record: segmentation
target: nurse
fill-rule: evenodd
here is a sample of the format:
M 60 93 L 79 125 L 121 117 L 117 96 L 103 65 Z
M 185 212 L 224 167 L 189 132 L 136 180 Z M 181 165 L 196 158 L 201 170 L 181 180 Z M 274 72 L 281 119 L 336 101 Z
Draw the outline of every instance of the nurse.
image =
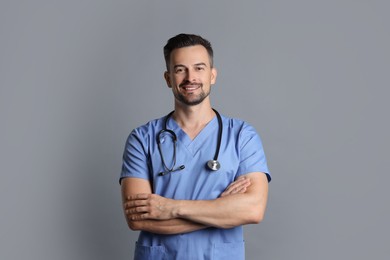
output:
M 168 115 L 150 122 L 133 130 L 127 140 L 124 152 L 122 170 L 120 178 L 124 211 L 129 228 L 141 231 L 135 247 L 134 260 L 154 259 L 212 259 L 235 260 L 246 259 L 242 225 L 258 223 L 263 219 L 266 207 L 270 176 L 261 140 L 255 129 L 246 122 L 221 115 L 211 107 L 210 96 L 211 87 L 216 81 L 217 71 L 213 65 L 213 51 L 210 43 L 200 36 L 188 34 L 180 34 L 168 40 L 164 52 L 167 70 L 164 75 L 167 84 L 174 96 L 174 111 Z M 207 165 L 211 158 L 215 163 L 211 170 Z

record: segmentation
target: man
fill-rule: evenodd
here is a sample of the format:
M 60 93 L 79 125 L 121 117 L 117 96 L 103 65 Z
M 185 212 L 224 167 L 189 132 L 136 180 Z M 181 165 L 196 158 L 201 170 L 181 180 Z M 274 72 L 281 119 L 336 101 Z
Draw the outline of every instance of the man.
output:
M 260 222 L 263 218 L 266 206 L 270 177 L 261 141 L 254 128 L 243 121 L 222 116 L 211 107 L 210 96 L 211 86 L 216 82 L 217 72 L 213 65 L 213 49 L 208 41 L 197 35 L 179 34 L 169 40 L 164 48 L 164 53 L 167 69 L 164 75 L 167 85 L 172 90 L 174 98 L 174 111 L 167 116 L 150 122 L 132 131 L 126 143 L 122 171 L 120 179 L 125 216 L 130 229 L 141 231 L 136 246 L 134 259 L 212 259 L 235 260 L 244 259 L 244 245 L 242 225 Z

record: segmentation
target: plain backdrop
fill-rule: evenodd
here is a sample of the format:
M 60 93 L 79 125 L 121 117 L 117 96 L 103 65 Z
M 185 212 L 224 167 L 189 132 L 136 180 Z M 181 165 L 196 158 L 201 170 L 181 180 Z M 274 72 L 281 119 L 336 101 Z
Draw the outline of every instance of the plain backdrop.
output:
M 245 226 L 247 259 L 291 260 L 328 259 L 388 259 L 390 254 L 389 239 L 389 132 L 390 18 L 388 1 L 373 0 L 221 1 L 118 1 L 88 0 L 46 1 L 0 0 L 0 259 L 10 260 L 19 259 L 132 259 L 135 240 L 139 233 L 128 230 L 123 217 L 118 180 L 125 140 L 132 129 L 152 119 L 163 116 L 173 109 L 172 94 L 163 81 L 164 64 L 162 48 L 170 37 L 182 32 L 200 34 L 211 41 L 215 50 L 215 64 L 219 72 L 211 97 L 214 107 L 225 115 L 243 119 L 255 126 L 262 138 L 273 177 L 265 220 L 261 224 Z

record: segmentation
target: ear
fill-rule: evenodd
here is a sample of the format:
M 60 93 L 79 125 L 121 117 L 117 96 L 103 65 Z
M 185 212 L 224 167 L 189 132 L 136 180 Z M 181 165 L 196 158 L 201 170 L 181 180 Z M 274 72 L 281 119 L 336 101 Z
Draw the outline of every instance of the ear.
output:
M 215 84 L 217 76 L 217 69 L 213 67 L 211 70 L 211 83 L 212 85 Z
M 171 83 L 170 76 L 168 71 L 165 71 L 164 73 L 164 77 L 168 87 L 171 88 Z

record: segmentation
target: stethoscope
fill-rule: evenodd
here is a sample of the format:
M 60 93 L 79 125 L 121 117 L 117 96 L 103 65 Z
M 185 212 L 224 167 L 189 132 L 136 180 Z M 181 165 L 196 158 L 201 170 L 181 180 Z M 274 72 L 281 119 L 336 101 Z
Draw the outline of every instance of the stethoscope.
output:
M 185 168 L 185 165 L 181 165 L 175 169 L 176 161 L 176 147 L 177 137 L 175 133 L 171 130 L 167 128 L 167 123 L 174 111 L 171 111 L 165 118 L 164 123 L 164 127 L 157 135 L 157 142 L 159 151 L 164 169 L 164 171 L 159 173 L 159 176 L 163 176 L 170 173 L 182 170 Z M 161 147 L 161 138 L 160 138 L 163 133 L 167 133 L 172 136 L 173 144 L 173 158 L 172 167 L 168 167 L 165 162 L 163 154 Z M 218 130 L 218 136 L 217 145 L 215 153 L 214 158 L 206 163 L 207 168 L 212 171 L 216 171 L 220 169 L 221 166 L 218 160 L 218 157 L 221 144 L 223 126 L 222 125 L 222 120 L 220 115 L 214 108 L 213 110 L 217 115 L 219 129 Z

